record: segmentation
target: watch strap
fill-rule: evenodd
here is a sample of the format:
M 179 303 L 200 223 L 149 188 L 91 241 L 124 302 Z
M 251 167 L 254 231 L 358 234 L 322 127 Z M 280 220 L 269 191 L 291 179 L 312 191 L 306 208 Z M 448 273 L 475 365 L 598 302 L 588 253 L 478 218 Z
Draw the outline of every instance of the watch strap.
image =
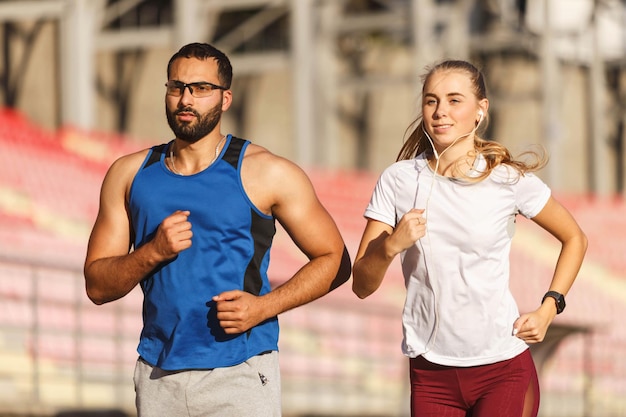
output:
M 564 295 L 556 291 L 547 291 L 542 300 L 542 305 L 545 300 L 545 299 L 549 297 L 554 299 L 556 304 L 557 314 L 560 314 L 565 308 L 566 304 Z

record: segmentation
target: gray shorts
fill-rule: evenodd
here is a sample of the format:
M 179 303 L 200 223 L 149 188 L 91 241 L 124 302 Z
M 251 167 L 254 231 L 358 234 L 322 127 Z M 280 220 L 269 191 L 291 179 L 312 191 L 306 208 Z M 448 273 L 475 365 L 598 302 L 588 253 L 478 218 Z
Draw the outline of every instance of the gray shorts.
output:
M 278 352 L 275 351 L 253 357 L 241 364 L 235 366 L 208 370 L 167 371 L 151 366 L 141 359 L 137 361 L 134 376 L 138 417 L 176 417 L 180 416 L 199 417 L 248 417 L 252 416 L 281 417 L 281 391 Z

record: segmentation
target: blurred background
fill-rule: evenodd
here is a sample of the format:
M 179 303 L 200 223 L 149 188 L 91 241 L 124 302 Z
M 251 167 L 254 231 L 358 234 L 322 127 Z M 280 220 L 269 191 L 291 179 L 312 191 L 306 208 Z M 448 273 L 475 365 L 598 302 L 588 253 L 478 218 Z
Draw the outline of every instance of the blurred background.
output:
M 531 348 L 541 376 L 541 417 L 626 417 L 626 223 L 625 186 L 626 2 L 620 0 L 0 0 L 0 333 L 0 416 L 134 416 L 132 376 L 141 321 L 141 293 L 136 290 L 117 302 L 97 307 L 85 297 L 82 268 L 89 232 L 97 213 L 99 189 L 108 166 L 121 155 L 172 139 L 163 110 L 167 60 L 182 44 L 197 41 L 211 42 L 230 56 L 234 67 L 234 105 L 224 116 L 223 131 L 247 138 L 300 164 L 309 174 L 321 199 L 336 220 L 354 257 L 365 222 L 362 215 L 378 175 L 395 157 L 419 109 L 421 78 L 428 66 L 444 58 L 469 59 L 485 72 L 490 102 L 488 139 L 499 140 L 517 155 L 535 144 L 545 146 L 551 163 L 539 173 L 588 233 L 590 245 L 585 263 L 569 296 L 567 312 L 555 320 L 544 342 Z M 366 301 L 355 298 L 348 283 L 326 297 L 280 316 L 284 411 L 285 417 L 358 416 L 387 417 L 408 416 L 408 362 L 400 350 L 404 285 L 398 262 L 394 263 L 381 289 Z M 519 219 L 511 257 L 511 285 L 522 312 L 536 309 L 547 287 L 558 251 L 553 239 L 528 220 Z M 271 280 L 275 285 L 289 278 L 305 260 L 280 228 L 272 250 Z

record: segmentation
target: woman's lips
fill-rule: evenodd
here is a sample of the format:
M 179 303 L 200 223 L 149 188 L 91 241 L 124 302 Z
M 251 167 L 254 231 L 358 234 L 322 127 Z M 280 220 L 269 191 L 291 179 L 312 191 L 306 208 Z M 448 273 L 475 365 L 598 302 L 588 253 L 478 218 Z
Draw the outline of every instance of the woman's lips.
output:
M 433 131 L 436 133 L 444 133 L 453 126 L 449 124 L 444 124 L 446 125 L 441 125 L 433 126 Z

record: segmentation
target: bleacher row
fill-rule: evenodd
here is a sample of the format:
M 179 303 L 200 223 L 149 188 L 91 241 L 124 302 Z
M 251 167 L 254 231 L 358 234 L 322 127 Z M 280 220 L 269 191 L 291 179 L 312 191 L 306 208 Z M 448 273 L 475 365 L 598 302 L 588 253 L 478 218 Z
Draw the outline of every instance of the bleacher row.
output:
M 136 290 L 124 299 L 104 306 L 94 306 L 85 297 L 81 269 L 89 230 L 97 211 L 99 188 L 108 166 L 116 157 L 140 148 L 141 143 L 113 135 L 94 134 L 69 128 L 54 132 L 45 131 L 11 110 L 0 111 L 0 195 L 0 363 L 11 363 L 0 370 L 0 413 L 11 411 L 54 410 L 64 407 L 117 407 L 133 412 L 132 371 L 141 316 L 141 295 Z M 286 415 L 304 415 L 314 409 L 321 415 L 380 415 L 405 407 L 407 399 L 407 364 L 400 351 L 400 313 L 404 297 L 404 286 L 398 263 L 393 266 L 380 291 L 364 301 L 351 294 L 349 284 L 306 306 L 281 315 L 281 358 Z M 623 200 L 573 196 L 558 196 L 574 213 L 589 236 L 590 244 L 587 261 L 568 299 L 568 311 L 554 323 L 575 332 L 558 344 L 550 360 L 541 363 L 542 415 L 560 415 L 558 410 L 574 410 L 567 415 L 582 415 L 575 410 L 591 409 L 594 416 L 626 415 L 626 339 L 620 319 L 626 312 L 625 206 Z M 365 221 L 362 214 L 377 177 L 374 173 L 330 171 L 308 169 L 320 199 L 336 220 L 350 251 L 354 256 Z M 535 308 L 549 281 L 558 250 L 553 241 L 529 221 L 520 218 L 512 256 L 512 288 L 523 312 Z M 289 278 L 305 260 L 280 228 L 272 250 L 271 277 L 276 284 Z

